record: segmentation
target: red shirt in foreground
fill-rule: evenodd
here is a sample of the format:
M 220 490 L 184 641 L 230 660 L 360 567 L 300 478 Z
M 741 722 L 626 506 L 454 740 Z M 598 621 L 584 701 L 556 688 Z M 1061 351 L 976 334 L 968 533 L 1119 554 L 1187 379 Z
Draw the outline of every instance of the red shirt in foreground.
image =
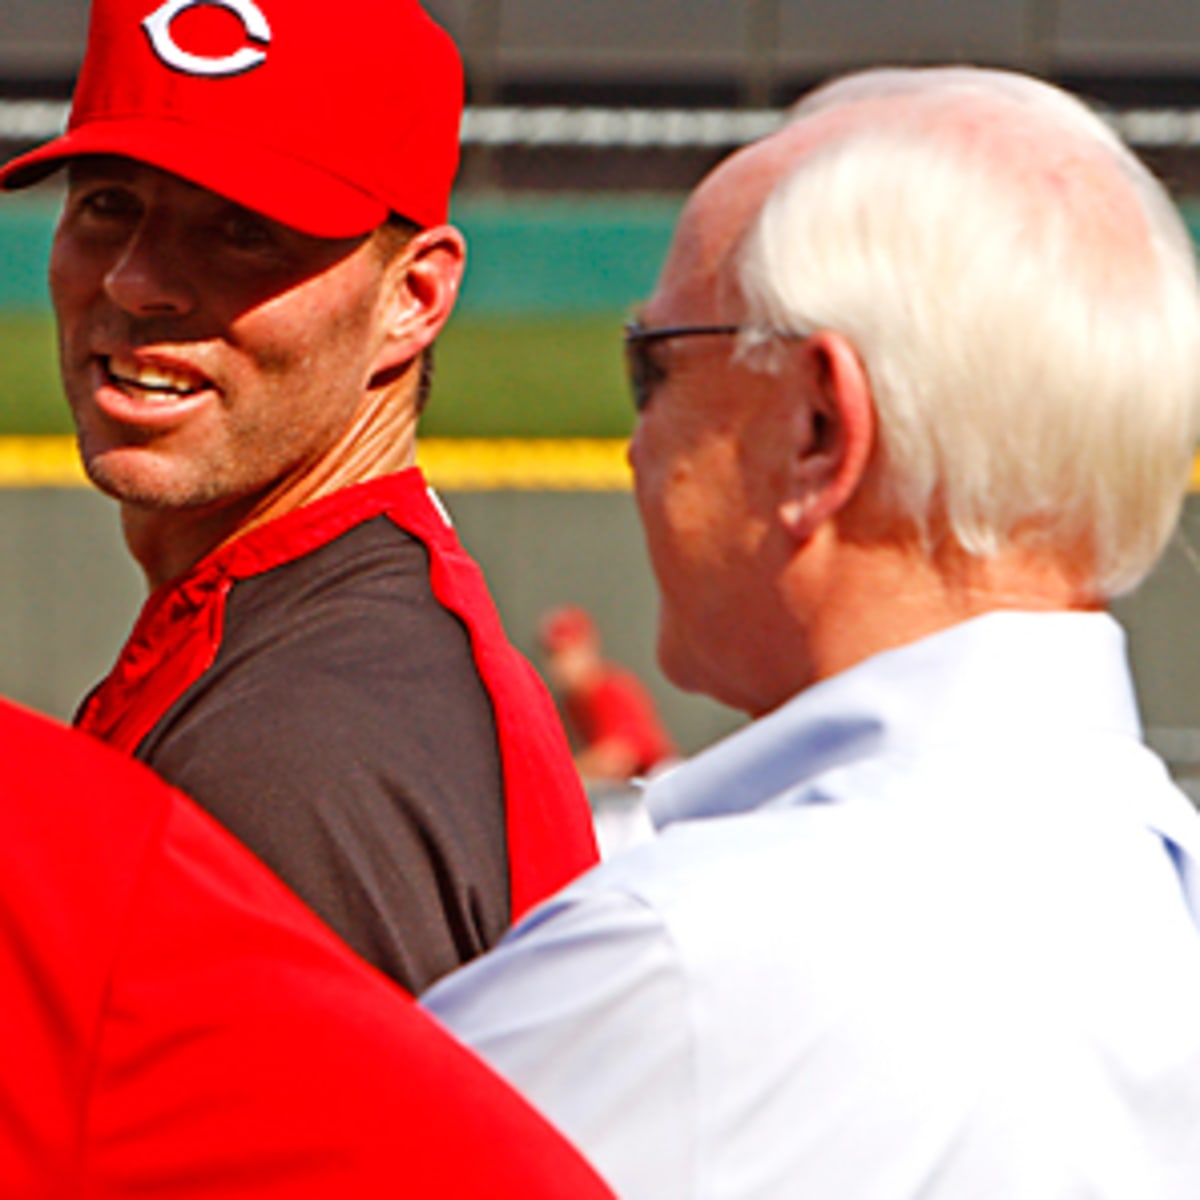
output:
M 0 810 L 0 982 L 5 1046 L 0 1083 L 0 1194 L 8 1200 L 56 1197 L 257 1200 L 397 1195 L 580 1200 L 610 1195 L 588 1167 L 521 1099 L 381 976 L 356 958 L 246 850 L 186 799 L 139 766 L 89 740 L 0 701 L 0 747 L 7 775 Z

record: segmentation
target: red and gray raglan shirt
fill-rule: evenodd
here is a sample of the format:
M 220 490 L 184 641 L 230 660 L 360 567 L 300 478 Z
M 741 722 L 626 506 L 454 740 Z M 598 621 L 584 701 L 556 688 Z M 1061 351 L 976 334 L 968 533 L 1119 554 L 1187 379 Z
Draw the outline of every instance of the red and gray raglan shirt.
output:
M 250 531 L 151 594 L 113 670 L 82 704 L 76 725 L 149 764 L 241 839 L 360 954 L 413 993 L 491 946 L 514 919 L 597 860 L 589 811 L 551 698 L 531 666 L 508 642 L 477 566 L 468 556 L 417 468 L 337 492 Z

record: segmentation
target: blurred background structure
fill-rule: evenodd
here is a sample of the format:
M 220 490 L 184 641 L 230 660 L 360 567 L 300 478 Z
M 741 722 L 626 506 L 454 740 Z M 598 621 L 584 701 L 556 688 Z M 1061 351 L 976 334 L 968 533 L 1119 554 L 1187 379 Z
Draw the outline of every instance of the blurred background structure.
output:
M 1195 0 L 820 0 L 426 0 L 426 6 L 455 36 L 467 58 L 469 92 L 455 217 L 468 233 L 473 253 L 462 308 L 441 349 L 426 461 L 468 545 L 484 565 L 512 637 L 534 658 L 537 615 L 555 603 L 583 604 L 596 618 L 610 654 L 646 679 L 677 742 L 691 752 L 738 723 L 739 717 L 671 689 L 654 666 L 655 598 L 620 452 L 632 422 L 621 380 L 619 329 L 622 316 L 652 286 L 681 198 L 719 157 L 781 123 L 787 104 L 828 75 L 868 64 L 962 61 L 1024 69 L 1077 91 L 1094 102 L 1172 188 L 1194 230 L 1200 231 L 1200 4 Z M 62 716 L 111 660 L 137 609 L 141 587 L 120 546 L 115 513 L 61 463 L 67 424 L 53 371 L 53 343 L 42 276 L 56 201 L 53 185 L 34 197 L 0 201 L 0 692 Z M 1179 543 L 1140 594 L 1116 606 L 1129 634 L 1152 736 L 1184 776 L 1200 769 L 1200 554 L 1200 497 L 1192 497 Z M 0 160 L 60 129 L 86 34 L 87 0 L 0 0 Z
M 550 0 L 427 0 L 426 6 L 456 38 L 467 58 L 470 111 L 464 128 L 468 149 L 462 180 L 463 189 L 620 191 L 685 189 L 732 144 L 760 134 L 796 96 L 828 75 L 867 64 L 965 61 L 1019 68 L 1054 80 L 1133 120 L 1126 132 L 1182 185 L 1195 184 L 1200 128 L 1191 108 L 1200 103 L 1200 7 L 1192 0 L 908 0 L 611 0 L 571 4 Z M 0 0 L 0 113 L 0 153 L 41 137 L 59 122 L 79 62 L 86 30 L 87 0 Z

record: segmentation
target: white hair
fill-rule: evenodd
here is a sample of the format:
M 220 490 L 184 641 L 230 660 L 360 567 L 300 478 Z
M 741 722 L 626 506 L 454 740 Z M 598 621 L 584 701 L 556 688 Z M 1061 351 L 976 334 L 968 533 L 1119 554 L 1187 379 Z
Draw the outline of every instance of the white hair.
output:
M 1156 562 L 1178 519 L 1200 426 L 1200 304 L 1192 240 L 1166 192 L 1100 118 L 1067 94 L 1025 76 L 975 68 L 867 71 L 823 87 L 796 107 L 796 120 L 829 125 L 772 193 L 741 245 L 735 266 L 752 324 L 798 331 L 835 330 L 852 342 L 869 375 L 878 415 L 879 445 L 872 483 L 885 503 L 931 543 L 945 531 L 969 554 L 988 557 L 1009 546 L 1035 544 L 1092 555 L 1092 583 L 1102 597 L 1134 588 Z

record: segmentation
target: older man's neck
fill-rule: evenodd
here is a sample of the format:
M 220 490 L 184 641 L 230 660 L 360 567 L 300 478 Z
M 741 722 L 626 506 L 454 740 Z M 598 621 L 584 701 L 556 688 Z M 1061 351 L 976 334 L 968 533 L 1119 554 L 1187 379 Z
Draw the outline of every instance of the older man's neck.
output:
M 825 593 L 829 603 L 812 615 L 814 673 L 818 679 L 838 673 L 875 654 L 910 643 L 983 614 L 998 611 L 1052 612 L 1097 610 L 1104 606 L 1082 566 L 1045 552 L 1011 549 L 987 560 L 958 554 L 952 561 L 930 559 L 911 549 L 890 554 L 876 546 L 864 550 L 863 561 L 856 567 L 843 558 L 837 586 Z

